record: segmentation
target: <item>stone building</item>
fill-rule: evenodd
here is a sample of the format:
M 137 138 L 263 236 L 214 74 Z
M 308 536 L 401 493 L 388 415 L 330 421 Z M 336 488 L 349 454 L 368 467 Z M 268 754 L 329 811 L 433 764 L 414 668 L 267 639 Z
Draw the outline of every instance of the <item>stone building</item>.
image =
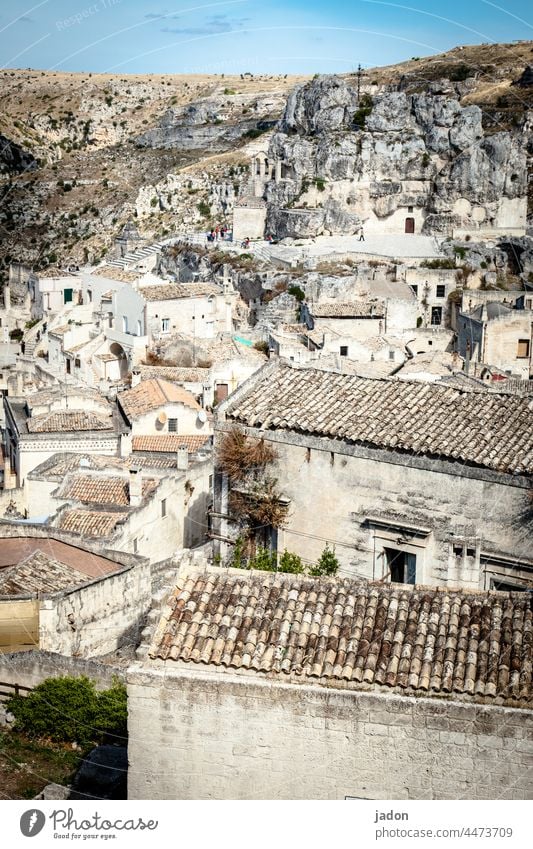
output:
M 121 437 L 128 429 L 116 406 L 97 392 L 84 388 L 64 385 L 33 393 L 26 398 L 11 396 L 3 398 L 5 421 L 3 441 L 6 464 L 5 488 L 22 487 L 29 472 L 58 451 L 70 451 L 76 453 L 95 453 L 118 456 L 120 452 Z
M 210 568 L 181 574 L 151 640 L 138 652 L 139 662 L 128 670 L 129 799 L 343 799 L 347 796 L 370 799 L 529 799 L 533 787 L 527 768 L 533 753 L 532 683 L 528 639 L 532 618 L 529 594 L 438 590 L 434 588 L 374 585 L 363 582 Z
M 378 380 L 308 367 L 297 367 L 281 360 L 272 362 L 243 385 L 217 411 L 215 445 L 235 426 L 268 443 L 278 455 L 268 470 L 289 509 L 289 517 L 280 529 L 270 529 L 270 544 L 280 552 L 286 548 L 312 563 L 318 559 L 326 543 L 335 548 L 343 574 L 378 580 L 480 588 L 533 587 L 533 565 L 530 542 L 533 413 L 527 397 L 468 391 L 454 386 L 393 379 Z M 215 515 L 221 516 L 214 530 L 224 556 L 232 551 L 227 541 L 240 530 L 230 511 L 228 479 L 219 469 L 215 494 Z
M 27 524 L 21 527 L 0 522 L 0 654 L 15 650 L 24 651 L 36 648 L 60 654 L 87 657 L 110 652 L 129 642 L 136 642 L 144 615 L 149 607 L 151 595 L 150 565 L 147 559 L 109 549 L 96 541 L 87 541 L 63 531 Z
M 467 312 L 459 312 L 457 335 L 458 352 L 469 362 L 480 363 L 501 369 L 513 376 L 528 380 L 533 374 L 533 311 L 529 309 L 516 309 L 503 303 L 488 301 Z
M 83 539 L 98 539 L 112 550 L 136 553 L 150 558 L 152 562 L 167 559 L 178 549 L 204 544 L 207 534 L 207 516 L 211 503 L 212 458 L 206 439 L 191 436 L 186 443 L 183 437 L 173 435 L 162 438 L 168 444 L 160 444 L 161 437 L 134 437 L 134 452 L 126 458 L 64 454 L 56 455 L 34 470 L 28 477 L 26 499 L 29 517 L 47 518 L 47 524 L 78 535 Z
M 146 303 L 146 318 L 148 333 L 155 339 L 174 333 L 181 333 L 193 339 L 208 339 L 216 337 L 219 332 L 232 332 L 232 308 L 237 295 L 228 282 L 225 289 L 212 283 L 194 283 L 186 284 L 161 282 L 161 283 L 142 287 L 139 291 Z
M 118 394 L 117 402 L 133 436 L 171 433 L 183 435 L 201 435 L 208 436 L 212 431 L 212 423 L 210 417 L 190 392 L 174 383 L 158 378 L 150 378 L 139 383 L 134 387 Z

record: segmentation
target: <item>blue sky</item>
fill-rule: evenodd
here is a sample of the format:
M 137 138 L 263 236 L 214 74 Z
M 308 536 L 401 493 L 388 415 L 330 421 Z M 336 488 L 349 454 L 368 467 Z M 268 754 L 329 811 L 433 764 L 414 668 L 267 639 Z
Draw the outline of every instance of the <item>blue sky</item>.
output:
M 390 64 L 415 56 L 426 56 L 463 44 L 533 38 L 533 11 L 529 0 L 470 1 L 404 0 L 398 3 L 379 0 L 233 0 L 213 2 L 206 0 L 22 0 L 3 1 L 0 11 L 0 67 L 10 67 L 122 73 L 319 73 L 351 71 L 357 67 Z

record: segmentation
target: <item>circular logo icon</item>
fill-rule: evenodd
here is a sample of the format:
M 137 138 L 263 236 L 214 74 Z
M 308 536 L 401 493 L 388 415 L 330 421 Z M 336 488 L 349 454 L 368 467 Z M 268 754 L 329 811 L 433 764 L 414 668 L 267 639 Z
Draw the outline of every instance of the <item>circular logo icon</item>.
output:
M 20 828 L 23 835 L 27 837 L 33 837 L 40 833 L 44 826 L 46 821 L 45 813 L 37 809 L 32 809 L 27 811 L 21 816 L 20 823 Z

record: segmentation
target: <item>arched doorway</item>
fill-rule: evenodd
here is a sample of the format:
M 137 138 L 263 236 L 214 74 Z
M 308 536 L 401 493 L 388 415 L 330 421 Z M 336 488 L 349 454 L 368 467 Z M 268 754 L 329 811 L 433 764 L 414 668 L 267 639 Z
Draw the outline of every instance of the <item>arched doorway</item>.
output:
M 123 379 L 127 376 L 129 369 L 128 357 L 121 345 L 114 341 L 110 346 L 109 352 L 117 358 L 114 363 L 109 363 L 107 368 L 108 376 L 112 379 Z
M 415 219 L 412 217 L 407 217 L 405 220 L 405 233 L 413 234 L 415 231 Z

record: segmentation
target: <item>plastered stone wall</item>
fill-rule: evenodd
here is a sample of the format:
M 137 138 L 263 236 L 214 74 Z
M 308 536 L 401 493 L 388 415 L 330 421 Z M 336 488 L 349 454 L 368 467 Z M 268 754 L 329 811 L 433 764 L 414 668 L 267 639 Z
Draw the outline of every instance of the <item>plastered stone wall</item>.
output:
M 527 380 L 532 372 L 531 346 L 533 323 L 533 312 L 529 310 L 522 310 L 510 315 L 492 320 L 486 324 L 485 331 L 484 362 L 505 369 L 511 369 L 513 373 Z M 524 357 L 518 357 L 518 344 L 519 340 L 529 341 L 529 355 Z
M 71 592 L 41 601 L 39 621 L 40 648 L 45 651 L 88 658 L 108 653 L 123 645 L 136 641 L 145 616 L 150 606 L 151 588 L 150 565 L 146 562 Z
M 94 681 L 98 689 L 104 689 L 111 686 L 115 675 L 121 679 L 125 678 L 125 670 L 119 667 L 115 667 L 92 660 L 61 655 L 39 650 L 0 654 L 0 679 L 9 683 L 33 688 L 47 678 L 54 677 L 71 676 L 75 677 L 86 676 Z
M 258 208 L 242 207 L 236 206 L 233 210 L 233 242 L 239 242 L 246 238 L 255 239 L 261 239 L 265 236 L 266 214 L 266 208 Z
M 289 685 L 232 674 L 172 670 L 170 661 L 155 672 L 130 669 L 128 676 L 129 754 L 128 796 L 132 799 L 342 799 L 347 795 L 371 799 L 527 799 L 533 791 L 533 777 L 530 768 L 533 761 L 533 712 L 435 699 L 419 699 L 381 694 L 327 689 L 308 685 Z
M 424 584 L 457 585 L 474 588 L 491 588 L 479 565 L 481 551 L 506 553 L 512 557 L 530 557 L 529 494 L 525 479 L 495 474 L 449 462 L 397 454 L 391 451 L 344 445 L 337 441 L 283 432 L 261 433 L 248 429 L 252 436 L 264 436 L 275 448 L 279 457 L 271 469 L 283 494 L 290 500 L 289 517 L 285 527 L 278 532 L 278 550 L 288 549 L 309 562 L 316 562 L 327 542 L 334 548 L 341 565 L 340 574 L 379 579 L 388 573 L 383 549 L 392 548 L 416 555 L 416 582 Z M 454 541 L 465 545 L 475 553 L 469 558 L 455 557 L 453 550 Z M 376 525 L 371 519 L 394 520 L 389 529 Z M 404 534 L 403 529 L 422 528 L 420 535 Z M 222 513 L 226 506 L 222 498 Z

